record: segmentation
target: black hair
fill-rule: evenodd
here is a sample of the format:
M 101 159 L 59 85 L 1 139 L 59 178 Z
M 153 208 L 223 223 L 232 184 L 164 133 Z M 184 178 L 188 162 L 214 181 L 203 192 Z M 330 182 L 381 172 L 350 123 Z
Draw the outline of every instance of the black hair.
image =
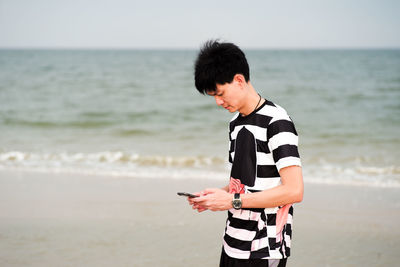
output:
M 195 86 L 198 91 L 203 94 L 216 91 L 216 84 L 223 84 L 232 82 L 235 75 L 241 73 L 244 77 L 246 82 L 250 81 L 249 67 L 245 55 L 239 47 L 232 43 L 220 43 L 216 40 L 209 40 L 202 46 L 195 62 L 194 70 L 195 82 Z

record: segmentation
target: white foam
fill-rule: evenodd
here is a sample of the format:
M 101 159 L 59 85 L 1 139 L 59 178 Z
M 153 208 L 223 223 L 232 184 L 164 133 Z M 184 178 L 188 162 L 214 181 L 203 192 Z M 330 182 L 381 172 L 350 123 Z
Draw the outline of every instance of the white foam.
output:
M 217 157 L 195 156 L 165 156 L 161 155 L 145 156 L 134 153 L 128 153 L 120 151 L 106 151 L 94 153 L 37 153 L 17 151 L 0 152 L 0 170 L 28 171 L 50 173 L 63 173 L 93 175 L 105 175 L 115 177 L 167 178 L 176 179 L 227 179 L 229 175 L 229 164 L 221 158 Z M 379 187 L 400 187 L 400 167 L 391 165 L 385 166 L 373 166 L 366 162 L 358 162 L 351 164 L 329 163 L 323 159 L 318 162 L 312 162 L 305 160 L 303 164 L 303 176 L 306 183 L 338 184 Z

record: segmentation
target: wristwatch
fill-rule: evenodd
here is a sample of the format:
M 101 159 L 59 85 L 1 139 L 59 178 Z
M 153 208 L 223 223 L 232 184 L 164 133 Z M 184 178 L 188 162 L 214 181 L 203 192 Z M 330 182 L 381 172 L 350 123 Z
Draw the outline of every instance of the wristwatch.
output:
M 242 201 L 240 197 L 240 193 L 235 193 L 233 197 L 232 204 L 233 208 L 237 210 L 240 209 L 241 209 L 242 205 Z

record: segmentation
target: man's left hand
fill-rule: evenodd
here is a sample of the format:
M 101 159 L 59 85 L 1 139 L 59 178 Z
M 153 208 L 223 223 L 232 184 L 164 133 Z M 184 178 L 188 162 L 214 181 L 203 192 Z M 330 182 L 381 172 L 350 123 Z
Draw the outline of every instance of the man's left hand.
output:
M 227 210 L 231 208 L 232 208 L 232 201 L 233 195 L 228 193 L 224 190 L 217 188 L 211 188 L 203 191 L 203 195 L 199 197 L 195 198 L 192 198 L 191 201 L 200 206 L 213 211 L 220 211 Z

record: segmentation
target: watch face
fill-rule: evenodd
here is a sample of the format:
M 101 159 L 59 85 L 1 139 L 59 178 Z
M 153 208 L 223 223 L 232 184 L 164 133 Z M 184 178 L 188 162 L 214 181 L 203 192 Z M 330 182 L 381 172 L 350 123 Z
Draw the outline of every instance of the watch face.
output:
M 242 204 L 240 199 L 235 199 L 232 201 L 232 205 L 235 209 L 239 209 L 241 208 L 241 204 Z

